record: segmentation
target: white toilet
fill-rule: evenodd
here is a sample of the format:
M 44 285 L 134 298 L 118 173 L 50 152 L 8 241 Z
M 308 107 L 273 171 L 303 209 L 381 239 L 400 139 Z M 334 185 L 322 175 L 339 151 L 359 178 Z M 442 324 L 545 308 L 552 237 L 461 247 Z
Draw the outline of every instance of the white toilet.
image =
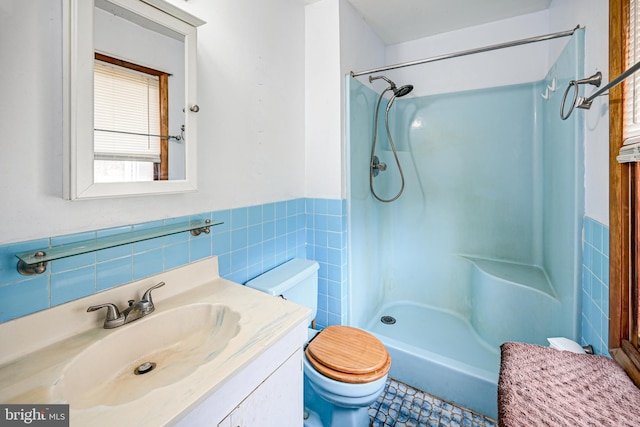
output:
M 383 392 L 391 362 L 390 356 L 381 341 L 363 330 L 346 326 L 330 326 L 319 332 L 310 328 L 309 335 L 310 340 L 306 347 L 304 361 L 305 395 L 305 427 L 360 427 L 369 425 L 368 408 Z M 310 319 L 314 319 L 317 311 L 318 262 L 301 259 L 293 259 L 249 281 L 245 285 L 276 296 L 281 296 L 291 301 L 312 309 L 312 315 Z

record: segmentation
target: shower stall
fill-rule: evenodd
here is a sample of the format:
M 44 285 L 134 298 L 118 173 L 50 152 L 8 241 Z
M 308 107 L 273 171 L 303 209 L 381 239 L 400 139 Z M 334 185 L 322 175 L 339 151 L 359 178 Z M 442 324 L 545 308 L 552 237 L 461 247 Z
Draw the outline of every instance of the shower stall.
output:
M 583 156 L 580 114 L 566 121 L 560 119 L 561 92 L 549 92 L 548 87 L 562 88 L 582 74 L 584 30 L 575 31 L 543 80 L 534 82 L 423 96 L 410 95 L 397 98 L 389 112 L 390 145 L 382 118 L 374 129 L 376 105 L 383 89 L 381 82 L 367 85 L 352 76 L 347 78 L 347 132 L 349 235 L 349 324 L 372 332 L 385 343 L 392 357 L 391 377 L 495 418 L 500 345 L 508 340 L 548 345 L 546 337 L 561 336 L 579 340 L 583 201 Z M 377 138 L 376 158 L 387 166 L 371 180 L 379 197 L 371 195 L 370 180 L 374 134 Z M 402 185 L 395 154 L 403 169 L 405 186 L 401 196 L 388 203 Z M 429 81 L 402 82 L 394 77 L 398 84 L 429 85 Z

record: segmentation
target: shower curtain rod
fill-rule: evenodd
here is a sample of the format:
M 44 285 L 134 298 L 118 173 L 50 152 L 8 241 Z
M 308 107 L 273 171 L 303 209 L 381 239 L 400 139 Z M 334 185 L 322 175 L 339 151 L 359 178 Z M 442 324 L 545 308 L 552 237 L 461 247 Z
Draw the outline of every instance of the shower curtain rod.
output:
M 428 63 L 453 58 L 496 50 L 511 47 L 558 38 L 570 36 L 574 34 L 576 30 L 583 28 L 578 24 L 574 29 L 560 32 L 507 42 L 458 52 L 407 62 L 387 66 L 358 72 L 351 71 L 351 76 L 356 77 L 385 71 L 400 68 Z

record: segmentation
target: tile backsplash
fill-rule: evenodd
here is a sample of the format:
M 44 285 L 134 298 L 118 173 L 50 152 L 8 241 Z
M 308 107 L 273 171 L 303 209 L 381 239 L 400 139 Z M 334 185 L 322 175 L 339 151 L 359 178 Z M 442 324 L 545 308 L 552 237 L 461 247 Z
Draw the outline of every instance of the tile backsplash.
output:
M 345 316 L 346 294 L 346 204 L 344 200 L 300 198 L 291 200 L 206 213 L 70 235 L 47 238 L 0 246 L 0 323 L 5 321 L 74 300 L 122 284 L 160 273 L 217 254 L 221 277 L 242 283 L 290 259 L 297 257 L 313 259 L 319 261 L 319 305 L 317 323 L 321 326 L 341 323 Z M 50 262 L 44 275 L 22 276 L 16 271 L 17 259 L 14 254 L 137 230 L 190 221 L 195 219 L 210 219 L 224 223 L 211 228 L 211 233 L 194 236 L 186 232 L 102 250 Z

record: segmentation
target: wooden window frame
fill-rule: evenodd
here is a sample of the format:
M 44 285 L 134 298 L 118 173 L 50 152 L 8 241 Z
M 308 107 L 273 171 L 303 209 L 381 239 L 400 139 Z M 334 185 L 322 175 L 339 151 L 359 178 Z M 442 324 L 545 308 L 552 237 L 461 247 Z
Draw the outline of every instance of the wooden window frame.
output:
M 104 62 L 150 75 L 157 76 L 159 80 L 159 89 L 160 131 L 160 135 L 169 135 L 169 129 L 168 123 L 169 119 L 168 92 L 168 73 L 139 65 L 96 52 L 95 59 Z M 168 138 L 160 138 L 160 163 L 154 163 L 154 180 L 168 180 Z
M 638 348 L 638 297 L 637 292 L 640 275 L 640 263 L 637 258 L 640 253 L 640 166 L 636 163 L 619 164 L 616 159 L 623 140 L 623 86 L 619 85 L 609 90 L 610 128 L 609 155 L 609 181 L 610 194 L 609 199 L 610 221 L 609 332 L 609 352 L 616 362 L 621 365 L 636 385 L 640 387 L 640 352 Z M 609 0 L 609 76 L 616 76 L 624 72 L 626 66 L 625 55 L 626 38 L 628 33 L 629 7 L 629 0 Z

